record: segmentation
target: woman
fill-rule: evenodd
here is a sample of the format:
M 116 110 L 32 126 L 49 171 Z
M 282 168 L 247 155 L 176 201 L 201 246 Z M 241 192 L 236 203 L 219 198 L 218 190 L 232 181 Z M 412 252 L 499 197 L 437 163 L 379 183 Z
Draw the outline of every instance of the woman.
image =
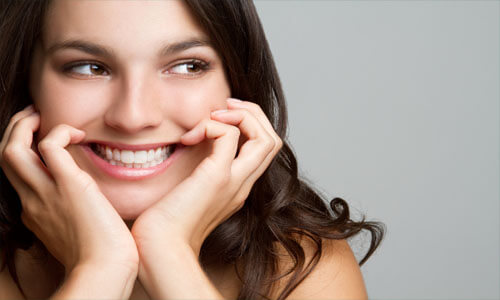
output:
M 283 139 L 286 134 L 286 110 L 278 76 L 262 29 L 251 1 L 54 1 L 5 1 L 0 4 L 0 46 L 2 137 L 0 146 L 2 174 L 0 207 L 2 270 L 0 284 L 2 298 L 61 298 L 202 299 L 367 298 L 358 264 L 345 240 L 364 229 L 371 233 L 371 245 L 361 264 L 371 255 L 382 239 L 383 227 L 377 223 L 351 221 L 347 205 L 342 199 L 333 199 L 330 211 L 319 196 L 298 178 L 295 157 Z

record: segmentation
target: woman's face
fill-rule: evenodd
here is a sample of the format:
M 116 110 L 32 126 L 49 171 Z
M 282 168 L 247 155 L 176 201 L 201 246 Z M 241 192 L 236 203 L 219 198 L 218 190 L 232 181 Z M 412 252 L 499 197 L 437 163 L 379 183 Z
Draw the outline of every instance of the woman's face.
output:
M 134 219 L 190 174 L 203 158 L 210 153 L 211 143 L 205 142 L 193 147 L 170 146 L 180 142 L 180 137 L 203 119 L 209 117 L 211 111 L 226 108 L 225 99 L 231 96 L 221 60 L 206 35 L 181 1 L 74 1 L 54 0 L 46 14 L 42 40 L 37 45 L 32 63 L 30 89 L 34 102 L 41 115 L 41 125 L 37 138 L 39 142 L 57 124 L 66 124 L 87 132 L 83 143 L 66 147 L 77 164 L 94 178 L 102 191 L 124 219 Z

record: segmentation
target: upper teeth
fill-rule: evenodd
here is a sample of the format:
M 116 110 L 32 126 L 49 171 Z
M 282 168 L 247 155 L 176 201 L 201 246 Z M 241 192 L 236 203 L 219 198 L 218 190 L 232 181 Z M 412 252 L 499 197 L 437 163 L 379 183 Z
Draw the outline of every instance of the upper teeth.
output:
M 114 149 L 103 145 L 97 144 L 97 152 L 104 158 L 110 162 L 111 164 L 122 165 L 129 167 L 142 168 L 147 167 L 154 166 L 162 162 L 169 157 L 173 149 L 173 145 L 163 147 L 159 147 L 155 149 L 135 151 Z

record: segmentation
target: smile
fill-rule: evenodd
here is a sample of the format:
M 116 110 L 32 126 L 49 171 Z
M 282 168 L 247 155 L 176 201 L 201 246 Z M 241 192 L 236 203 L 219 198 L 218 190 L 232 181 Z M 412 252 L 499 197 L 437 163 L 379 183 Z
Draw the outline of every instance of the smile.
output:
M 91 145 L 91 149 L 99 156 L 110 164 L 112 165 L 130 168 L 146 168 L 153 167 L 160 164 L 173 154 L 175 150 L 176 144 L 172 144 L 167 146 L 159 147 L 154 149 L 134 151 L 130 150 L 121 150 L 117 148 L 113 148 L 100 144 L 95 143 Z
M 101 142 L 90 142 L 82 146 L 92 162 L 99 170 L 112 177 L 123 180 L 139 180 L 151 177 L 159 174 L 166 170 L 169 165 L 171 165 L 182 152 L 185 147 L 181 144 L 168 144 L 130 145 Z

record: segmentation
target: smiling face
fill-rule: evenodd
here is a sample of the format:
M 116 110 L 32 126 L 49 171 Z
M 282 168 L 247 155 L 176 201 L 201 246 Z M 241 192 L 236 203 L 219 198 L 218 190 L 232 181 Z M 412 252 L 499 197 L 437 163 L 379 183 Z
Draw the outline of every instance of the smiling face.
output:
M 42 37 L 35 50 L 31 68 L 30 91 L 35 104 L 41 115 L 41 126 L 36 139 L 41 140 L 57 124 L 66 124 L 85 131 L 85 142 L 67 147 L 77 164 L 94 178 L 104 194 L 124 219 L 134 219 L 190 174 L 212 148 L 208 141 L 189 148 L 178 145 L 181 136 L 203 119 L 208 119 L 211 111 L 224 108 L 230 92 L 220 57 L 210 45 L 210 41 L 181 1 L 64 1 L 54 0 L 46 14 Z

